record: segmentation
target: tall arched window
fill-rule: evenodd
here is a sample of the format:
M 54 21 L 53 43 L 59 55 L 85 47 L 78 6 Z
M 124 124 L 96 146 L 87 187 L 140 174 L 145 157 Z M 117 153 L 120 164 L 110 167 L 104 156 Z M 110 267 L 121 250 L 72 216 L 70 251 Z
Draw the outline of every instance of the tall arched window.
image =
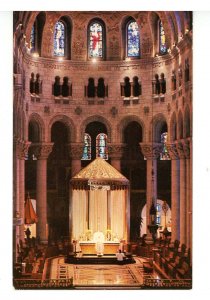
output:
M 84 138 L 84 144 L 83 153 L 82 160 L 91 160 L 91 138 L 89 134 L 85 133 Z
M 140 39 L 139 28 L 137 22 L 133 20 L 130 20 L 127 24 L 126 28 L 127 44 L 126 46 L 127 50 L 127 57 L 133 58 L 137 58 L 140 57 Z
M 59 22 L 56 22 L 54 30 L 54 56 L 65 56 L 65 26 L 62 21 L 57 21 Z
M 104 160 L 108 160 L 108 156 L 107 139 L 107 135 L 103 133 L 101 133 L 97 135 L 96 140 L 96 157 L 100 157 L 104 159 Z
M 104 37 L 104 28 L 102 24 L 99 21 L 95 21 L 91 22 L 88 28 L 89 44 L 88 58 L 96 58 L 103 59 L 104 57 L 104 42 L 105 44 Z
M 160 19 L 159 21 L 159 52 L 162 54 L 168 53 L 167 52 L 166 39 L 164 30 L 163 25 Z
M 160 160 L 170 160 L 170 158 L 167 148 L 167 137 L 168 133 L 166 132 L 165 132 L 161 134 L 161 140 L 162 148 L 162 152 L 160 154 Z
M 42 39 L 43 29 L 45 24 L 46 16 L 44 12 L 40 12 L 37 16 L 32 27 L 30 37 L 29 45 L 30 51 L 31 53 L 35 53 L 35 52 L 40 55 L 41 55 Z

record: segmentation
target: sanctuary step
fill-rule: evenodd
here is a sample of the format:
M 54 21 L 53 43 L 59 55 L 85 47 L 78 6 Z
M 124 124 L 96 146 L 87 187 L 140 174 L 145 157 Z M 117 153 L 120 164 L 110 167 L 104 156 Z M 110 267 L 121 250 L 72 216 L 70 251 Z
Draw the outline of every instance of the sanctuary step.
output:
M 119 264 L 115 255 L 106 255 L 100 256 L 94 255 L 90 255 L 76 256 L 68 255 L 65 260 L 66 263 L 73 264 Z M 135 263 L 135 262 L 134 258 L 130 255 L 127 257 L 126 257 L 122 263 L 123 264 L 128 264 Z

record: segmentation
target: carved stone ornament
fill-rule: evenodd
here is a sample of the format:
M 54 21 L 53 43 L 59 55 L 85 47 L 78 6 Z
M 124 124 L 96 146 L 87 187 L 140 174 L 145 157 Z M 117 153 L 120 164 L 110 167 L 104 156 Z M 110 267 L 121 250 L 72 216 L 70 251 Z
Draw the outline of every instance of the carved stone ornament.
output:
M 82 157 L 83 151 L 83 147 L 84 147 L 83 143 L 72 143 L 67 145 L 70 157 L 72 159 L 76 160 L 80 160 Z
M 33 153 L 38 160 L 45 159 L 47 159 L 52 150 L 53 146 L 54 143 L 34 143 L 31 145 L 32 151 Z
M 161 151 L 162 153 L 162 149 L 163 145 L 160 143 L 140 143 L 139 142 L 142 153 L 146 158 L 147 159 L 158 159 L 160 156 Z
M 185 159 L 185 154 L 183 146 L 183 144 L 182 140 L 178 141 L 177 140 L 176 145 L 177 151 L 180 159 Z
M 79 106 L 78 105 L 75 109 L 75 114 L 80 115 L 82 112 L 82 108 Z
M 18 139 L 16 139 L 14 143 L 15 143 L 16 153 L 18 159 L 25 159 L 28 153 L 29 145 L 30 147 L 31 142 L 26 142 L 22 140 Z
M 185 140 L 182 140 L 183 148 L 185 155 L 186 159 L 190 159 L 191 155 L 190 147 L 190 143 L 191 141 L 187 139 L 183 139 Z
M 110 158 L 113 159 L 121 159 L 122 156 L 126 146 L 126 144 L 111 144 L 113 145 L 108 145 L 108 153 Z
M 174 143 L 167 143 L 167 148 L 169 155 L 172 160 L 176 160 L 180 159 L 179 154 L 177 150 L 176 144 Z

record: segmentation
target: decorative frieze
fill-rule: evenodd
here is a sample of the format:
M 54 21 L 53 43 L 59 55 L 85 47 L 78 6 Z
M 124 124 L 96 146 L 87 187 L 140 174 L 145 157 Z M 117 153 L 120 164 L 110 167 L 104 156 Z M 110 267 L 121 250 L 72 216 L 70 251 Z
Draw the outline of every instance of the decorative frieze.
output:
M 67 146 L 69 153 L 71 159 L 76 160 L 81 160 L 83 152 L 84 145 L 82 144 L 84 143 L 71 143 L 67 145 Z
M 111 144 L 109 145 L 108 146 L 108 153 L 110 158 L 113 159 L 121 159 L 125 150 L 126 146 L 126 144 Z
M 176 148 L 180 159 L 185 159 L 185 153 L 182 140 L 180 140 L 176 142 Z
M 167 148 L 169 155 L 172 160 L 178 160 L 180 159 L 178 151 L 175 143 L 167 143 Z
M 35 156 L 38 160 L 47 159 L 52 150 L 53 146 L 54 143 L 32 143 L 31 146 L 32 151 Z
M 185 155 L 186 159 L 190 159 L 191 157 L 191 139 L 184 139 L 182 140 L 183 148 Z
M 160 143 L 140 143 L 139 142 L 142 153 L 146 158 L 147 159 L 158 159 L 160 157 L 160 153 L 162 152 L 163 145 Z
M 27 156 L 29 147 L 31 143 L 31 142 L 26 141 L 28 142 L 18 139 L 17 138 L 14 142 L 14 145 L 16 149 L 16 154 L 18 159 L 25 159 Z

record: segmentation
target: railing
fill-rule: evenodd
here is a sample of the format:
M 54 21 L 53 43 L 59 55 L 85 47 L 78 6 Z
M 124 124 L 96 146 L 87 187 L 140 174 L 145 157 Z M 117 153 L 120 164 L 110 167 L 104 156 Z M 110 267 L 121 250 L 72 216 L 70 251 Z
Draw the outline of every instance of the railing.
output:
M 144 276 L 142 288 L 157 289 L 191 289 L 192 287 L 192 279 L 156 279 L 152 278 L 149 276 Z
M 69 289 L 73 288 L 73 278 L 67 279 L 50 279 L 46 280 L 36 279 L 25 279 L 19 278 L 21 279 L 14 279 L 13 282 L 15 289 L 65 289 Z

